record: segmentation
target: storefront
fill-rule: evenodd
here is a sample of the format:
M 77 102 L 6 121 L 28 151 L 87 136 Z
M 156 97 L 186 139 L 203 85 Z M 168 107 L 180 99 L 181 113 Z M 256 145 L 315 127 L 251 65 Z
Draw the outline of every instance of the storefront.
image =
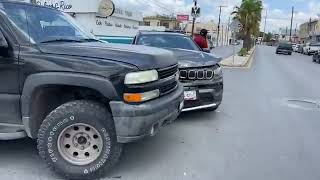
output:
M 68 13 L 77 20 L 77 22 L 81 25 L 88 31 L 94 34 L 98 38 L 105 41 L 113 43 L 131 43 L 134 37 L 137 33 L 139 28 L 139 24 L 143 21 L 142 13 L 138 12 L 130 11 L 116 5 L 115 3 L 115 7 L 108 7 L 110 0 L 91 0 L 87 1 L 71 0 L 35 0 L 37 1 L 30 0 L 33 2 L 39 4 L 37 5 L 51 6 Z M 112 8 L 114 12 L 112 16 L 106 17 L 103 15 Z

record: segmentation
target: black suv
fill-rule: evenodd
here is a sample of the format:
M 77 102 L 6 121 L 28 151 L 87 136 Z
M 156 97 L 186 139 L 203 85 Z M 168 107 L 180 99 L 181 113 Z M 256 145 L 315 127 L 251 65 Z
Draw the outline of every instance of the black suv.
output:
M 292 44 L 289 42 L 283 42 L 279 43 L 279 44 L 276 50 L 276 54 L 283 54 L 292 55 L 293 47 L 292 49 Z
M 146 136 L 155 135 L 161 127 L 170 123 L 177 118 L 183 106 L 183 88 L 178 81 L 178 66 L 177 61 L 172 52 L 155 48 L 126 45 L 113 45 L 100 42 L 77 26 L 73 19 L 67 14 L 54 9 L 24 3 L 1 1 L 0 6 L 0 110 L 0 140 L 8 140 L 28 137 L 37 139 L 39 154 L 55 171 L 71 179 L 92 179 L 100 175 L 113 166 L 119 159 L 122 149 L 122 144 L 138 140 Z
M 216 110 L 221 103 L 223 95 L 223 75 L 222 70 L 219 64 L 222 58 L 221 58 L 209 53 L 202 49 L 188 36 L 183 34 L 170 32 L 163 32 L 141 31 L 135 38 L 133 43 L 137 45 L 143 45 L 164 48 L 171 51 L 175 54 L 179 61 L 180 81 L 184 86 L 184 94 L 185 104 L 183 111 L 188 111 L 201 109 Z

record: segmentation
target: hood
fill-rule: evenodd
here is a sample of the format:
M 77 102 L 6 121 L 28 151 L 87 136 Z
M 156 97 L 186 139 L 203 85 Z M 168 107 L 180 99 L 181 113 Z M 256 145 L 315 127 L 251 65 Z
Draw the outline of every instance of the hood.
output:
M 200 51 L 187 50 L 183 49 L 170 49 L 175 55 L 177 57 L 179 65 L 180 68 L 199 67 L 212 66 L 218 63 L 222 60 L 222 58 L 214 55 L 215 54 L 211 54 Z
M 53 43 L 41 44 L 39 45 L 40 51 L 44 53 L 61 55 L 83 57 L 95 58 L 108 60 L 120 62 L 128 64 L 135 66 L 141 70 L 156 69 L 163 68 L 177 64 L 177 60 L 172 52 L 158 48 L 148 47 L 144 46 L 116 44 L 97 42 L 90 42 L 86 43 Z

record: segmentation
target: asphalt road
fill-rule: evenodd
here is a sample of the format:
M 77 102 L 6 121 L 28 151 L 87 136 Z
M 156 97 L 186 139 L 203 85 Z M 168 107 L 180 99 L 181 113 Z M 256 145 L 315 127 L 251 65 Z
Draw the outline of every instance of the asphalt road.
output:
M 313 104 L 300 102 L 300 100 L 315 101 L 320 102 L 320 84 L 318 79 L 320 74 L 320 65 L 313 63 L 310 56 L 295 54 L 291 56 L 283 55 L 276 55 L 274 47 L 259 46 L 257 50 L 251 69 L 225 69 L 225 91 L 223 105 L 215 112 L 208 112 L 204 111 L 184 113 L 175 123 L 165 128 L 156 136 L 125 146 L 125 150 L 122 158 L 118 165 L 108 174 L 106 179 L 137 180 L 303 180 L 320 180 L 320 146 L 319 142 L 320 136 L 320 109 Z M 0 141 L 0 179 L 20 180 L 25 179 L 35 180 L 58 179 L 37 156 L 35 141 L 27 140 L 18 141 Z

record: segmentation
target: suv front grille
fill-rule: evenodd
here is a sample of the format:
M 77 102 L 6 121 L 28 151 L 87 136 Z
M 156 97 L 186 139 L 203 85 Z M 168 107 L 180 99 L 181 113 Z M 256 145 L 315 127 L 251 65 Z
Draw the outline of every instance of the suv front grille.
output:
M 178 66 L 177 64 L 175 65 L 161 69 L 158 70 L 159 78 L 160 79 L 164 79 L 168 77 L 173 76 L 178 70 Z
M 160 87 L 159 91 L 160 90 L 161 95 L 164 95 L 171 92 L 172 91 L 177 87 L 178 82 L 176 81 L 175 81 L 171 82 L 171 83 L 161 87 Z
M 178 72 L 178 64 L 171 66 L 166 68 L 160 69 L 158 71 L 160 81 L 162 81 L 161 85 L 159 88 L 161 95 L 163 95 L 169 93 L 174 90 L 177 86 L 178 84 L 178 80 L 176 77 L 176 76 Z
M 180 70 L 180 80 L 209 80 L 213 79 L 214 75 L 214 71 L 213 68 L 204 68 L 202 69 L 184 69 Z

